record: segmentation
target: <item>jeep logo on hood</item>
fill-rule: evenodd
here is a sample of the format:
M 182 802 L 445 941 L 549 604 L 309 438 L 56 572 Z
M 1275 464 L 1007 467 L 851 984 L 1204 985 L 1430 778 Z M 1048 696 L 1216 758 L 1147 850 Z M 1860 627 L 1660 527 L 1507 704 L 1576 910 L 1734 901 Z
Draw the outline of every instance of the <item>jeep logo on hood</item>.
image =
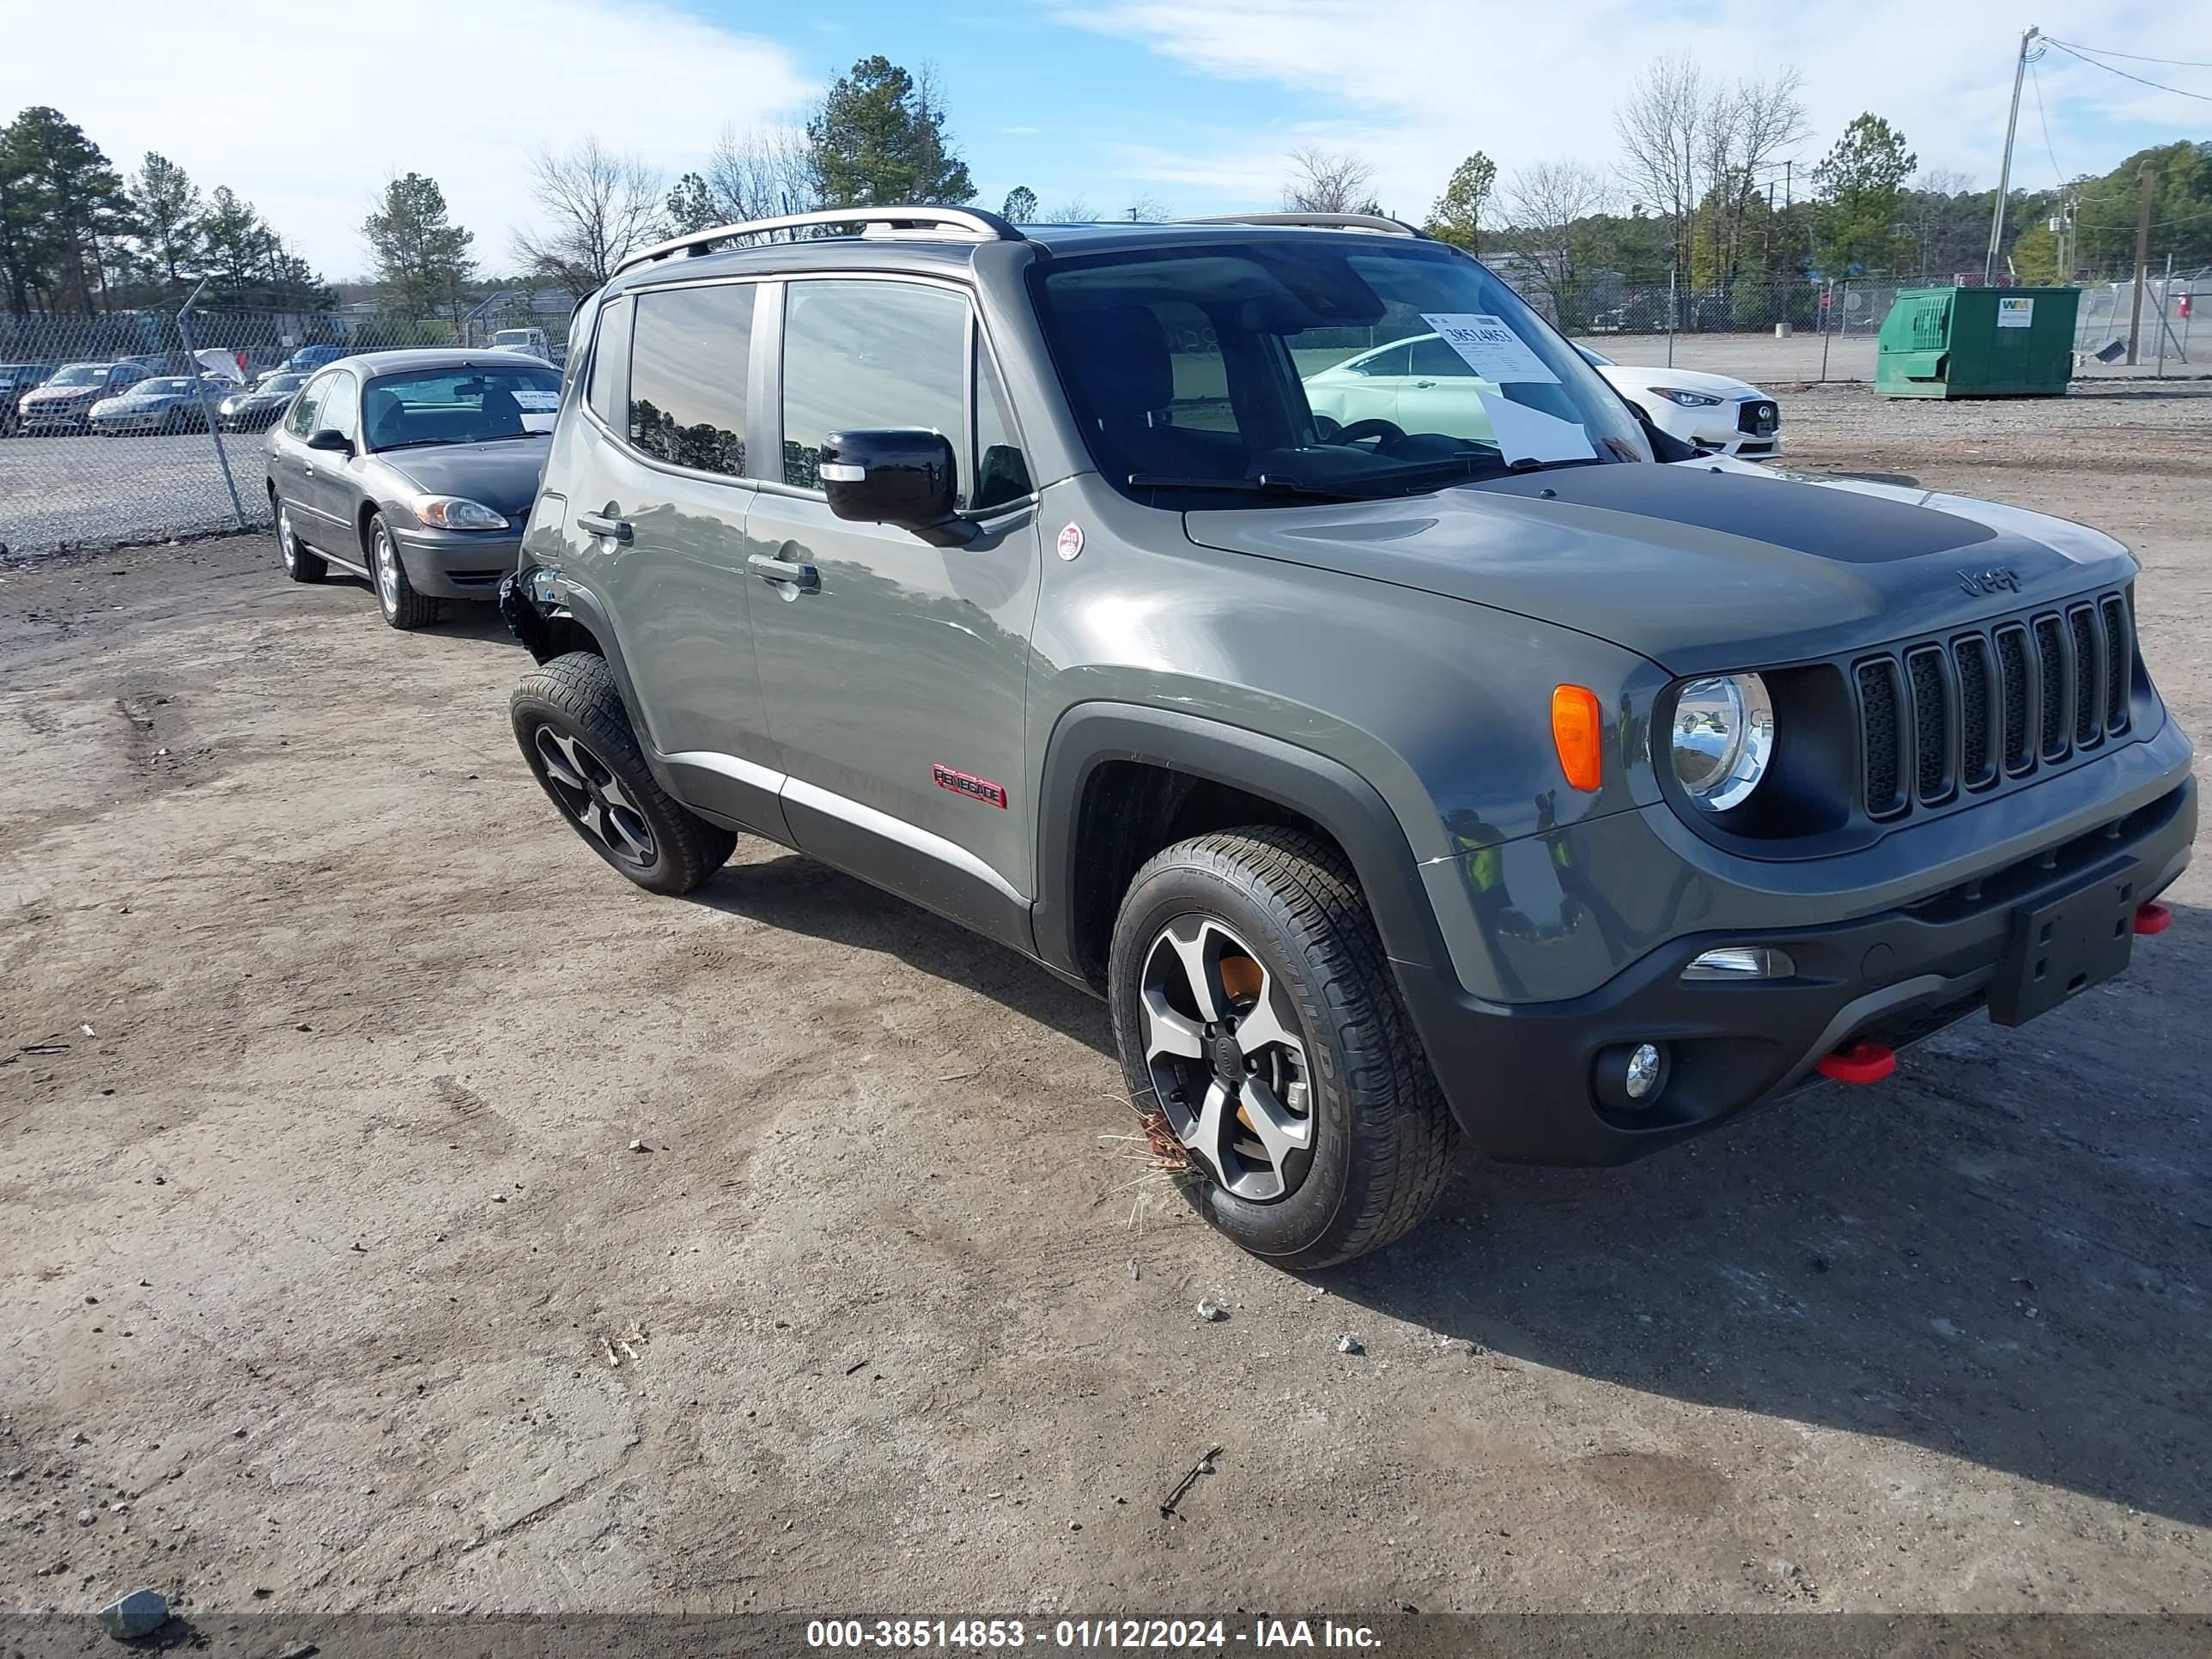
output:
M 2021 585 L 2019 576 L 2012 568 L 1997 567 L 1979 571 L 1960 570 L 1957 573 L 1963 591 L 1975 597 L 1992 595 L 2002 590 L 2019 593 Z

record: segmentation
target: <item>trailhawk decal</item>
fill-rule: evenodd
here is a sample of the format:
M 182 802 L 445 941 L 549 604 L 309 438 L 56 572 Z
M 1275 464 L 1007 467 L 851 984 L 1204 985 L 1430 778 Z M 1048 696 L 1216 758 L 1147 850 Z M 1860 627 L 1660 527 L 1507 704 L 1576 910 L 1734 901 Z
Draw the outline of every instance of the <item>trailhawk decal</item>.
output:
M 933 763 L 932 769 L 933 775 L 938 787 L 1002 809 L 1009 805 L 1006 793 L 1002 785 Z

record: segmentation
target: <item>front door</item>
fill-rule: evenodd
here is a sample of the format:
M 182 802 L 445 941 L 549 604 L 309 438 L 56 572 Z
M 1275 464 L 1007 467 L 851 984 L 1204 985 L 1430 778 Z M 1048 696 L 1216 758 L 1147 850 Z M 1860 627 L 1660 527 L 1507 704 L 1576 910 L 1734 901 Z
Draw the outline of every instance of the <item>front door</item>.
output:
M 303 497 L 323 533 L 332 538 L 325 544 L 357 563 L 365 556 L 355 520 L 356 456 L 361 441 L 360 387 L 352 373 L 339 369 L 329 374 L 314 419 L 314 430 L 335 430 L 356 447 L 354 453 L 340 451 L 302 451 Z
M 333 530 L 313 499 L 310 465 L 321 459 L 319 453 L 307 449 L 307 441 L 316 428 L 321 404 L 331 386 L 331 375 L 313 377 L 295 397 L 269 446 L 269 473 L 278 498 L 279 508 L 288 519 L 295 536 L 311 545 L 329 549 L 334 542 Z M 346 556 L 358 560 L 357 550 Z
M 952 286 L 892 279 L 820 278 L 785 284 L 779 383 L 781 478 L 763 483 L 745 527 L 748 551 L 762 563 L 813 573 L 796 581 L 772 568 L 754 580 L 751 613 L 770 729 L 786 768 L 785 817 L 801 848 L 985 932 L 1026 947 L 1034 816 L 1021 790 L 1030 635 L 1036 607 L 1041 549 L 1029 476 L 1004 396 L 964 292 Z M 941 549 L 890 525 L 842 521 L 829 512 L 816 470 L 823 438 L 833 431 L 888 428 L 934 428 L 954 442 L 962 507 L 984 527 L 969 545 Z

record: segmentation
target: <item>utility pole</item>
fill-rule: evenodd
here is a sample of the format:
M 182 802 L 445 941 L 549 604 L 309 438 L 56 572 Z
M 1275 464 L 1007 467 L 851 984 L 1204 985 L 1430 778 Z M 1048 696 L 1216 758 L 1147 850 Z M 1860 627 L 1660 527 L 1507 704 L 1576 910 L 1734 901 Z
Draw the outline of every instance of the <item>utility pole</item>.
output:
M 2021 36 L 2015 68 L 2015 76 L 1984 273 L 1984 286 L 1993 286 L 2005 220 L 2011 163 L 2023 82 L 2031 45 L 2039 35 L 2039 27 L 2031 27 Z
M 2146 284 L 2149 237 L 2155 179 L 2151 165 L 2146 161 L 2139 170 L 2141 188 L 2132 292 L 2127 363 L 2132 367 L 2138 362 L 2138 341 L 2144 288 Z

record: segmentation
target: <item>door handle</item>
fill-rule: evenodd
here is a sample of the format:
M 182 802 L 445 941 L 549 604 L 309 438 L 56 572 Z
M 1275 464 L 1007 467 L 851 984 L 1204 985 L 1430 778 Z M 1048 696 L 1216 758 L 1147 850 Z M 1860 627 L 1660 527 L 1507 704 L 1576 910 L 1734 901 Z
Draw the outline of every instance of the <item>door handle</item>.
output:
M 1432 380 L 1420 380 L 1414 382 L 1415 389 L 1432 389 L 1437 383 Z
M 629 521 L 582 511 L 576 515 L 575 522 L 579 529 L 590 535 L 607 537 L 617 542 L 626 544 L 632 540 L 633 528 Z
M 747 566 L 770 584 L 791 586 L 800 592 L 818 592 L 820 587 L 819 570 L 814 565 L 783 560 L 764 554 L 754 554 L 748 556 Z

